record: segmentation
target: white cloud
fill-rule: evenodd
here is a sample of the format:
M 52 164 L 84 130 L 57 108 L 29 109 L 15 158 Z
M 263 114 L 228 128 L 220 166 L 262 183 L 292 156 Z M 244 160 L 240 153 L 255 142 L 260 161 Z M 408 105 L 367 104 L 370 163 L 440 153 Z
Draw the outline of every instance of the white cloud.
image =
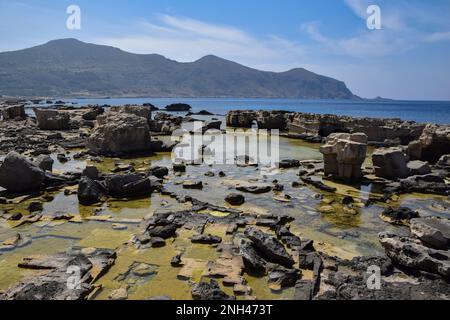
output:
M 134 53 L 157 53 L 178 61 L 187 62 L 196 60 L 206 55 L 212 54 L 257 68 L 275 71 L 282 71 L 299 66 L 306 53 L 306 48 L 298 43 L 273 35 L 267 35 L 263 37 L 257 37 L 237 28 L 230 26 L 213 24 L 185 17 L 179 17 L 163 14 L 158 14 L 155 21 L 142 20 L 137 23 L 138 31 L 129 36 L 95 39 L 98 43 L 115 46 Z

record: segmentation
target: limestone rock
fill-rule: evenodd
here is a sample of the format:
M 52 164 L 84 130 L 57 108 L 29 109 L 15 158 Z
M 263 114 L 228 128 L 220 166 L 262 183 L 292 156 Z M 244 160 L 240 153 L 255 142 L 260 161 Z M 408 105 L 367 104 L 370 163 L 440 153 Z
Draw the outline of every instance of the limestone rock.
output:
M 361 166 L 365 159 L 367 148 L 367 136 L 362 133 L 349 134 L 345 133 L 336 133 L 330 135 L 327 139 L 327 143 L 319 149 L 324 156 L 325 172 L 326 175 L 330 175 L 348 181 L 358 181 L 362 178 Z
M 45 178 L 45 174 L 43 170 L 23 156 L 15 152 L 10 152 L 6 157 L 0 168 L 0 186 L 12 192 L 20 192 L 38 189 L 43 185 Z
M 383 178 L 390 179 L 405 178 L 409 176 L 410 172 L 407 165 L 410 158 L 399 148 L 381 148 L 374 151 L 372 155 L 372 159 L 376 175 Z
M 416 161 L 412 161 L 408 162 L 407 167 L 410 173 L 410 175 L 424 175 L 432 173 L 429 165 L 428 162 L 418 161 L 420 160 L 414 160 Z
M 37 122 L 37 126 L 42 130 L 70 130 L 70 117 L 68 113 L 63 111 L 60 111 L 52 109 L 43 109 L 33 108 L 34 112 L 36 116 Z
M 87 146 L 92 153 L 109 156 L 120 156 L 129 154 L 144 153 L 149 153 L 151 150 L 151 143 L 149 129 L 146 119 L 132 114 L 122 113 L 116 113 L 110 112 L 97 118 L 98 123 L 88 141 Z
M 450 221 L 446 219 L 442 219 L 434 217 L 427 217 L 425 218 L 420 218 L 411 220 L 411 226 L 410 226 L 412 234 L 420 239 L 424 243 L 436 249 L 445 250 L 450 250 Z

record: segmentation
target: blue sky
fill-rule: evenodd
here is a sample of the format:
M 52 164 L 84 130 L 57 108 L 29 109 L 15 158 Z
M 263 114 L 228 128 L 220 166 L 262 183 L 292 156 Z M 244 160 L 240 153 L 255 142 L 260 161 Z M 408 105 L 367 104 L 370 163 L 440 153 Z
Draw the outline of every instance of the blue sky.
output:
M 207 54 L 212 54 L 263 70 L 284 71 L 296 67 L 303 67 L 315 72 L 343 80 L 354 93 L 364 97 L 380 96 L 399 99 L 450 100 L 450 0 L 269 0 L 147 0 L 124 1 L 118 0 L 33 0 L 0 0 L 0 51 L 16 50 L 44 43 L 50 40 L 62 38 L 77 38 L 83 41 L 115 46 L 127 51 L 138 53 L 158 53 L 175 60 L 184 62 L 196 60 Z M 367 7 L 376 3 L 381 9 L 382 30 L 370 30 L 366 27 Z M 82 29 L 73 31 L 66 28 L 67 7 L 74 4 L 81 8 Z

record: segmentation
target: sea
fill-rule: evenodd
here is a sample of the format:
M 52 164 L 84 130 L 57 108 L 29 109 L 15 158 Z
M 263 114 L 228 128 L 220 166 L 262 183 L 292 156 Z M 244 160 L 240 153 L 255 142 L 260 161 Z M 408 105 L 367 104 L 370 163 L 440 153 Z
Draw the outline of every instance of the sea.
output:
M 355 117 L 390 118 L 398 118 L 409 121 L 413 121 L 424 123 L 450 124 L 450 101 L 411 101 L 389 100 L 318 100 L 296 99 L 241 99 L 219 98 L 106 98 L 104 99 L 57 99 L 69 103 L 73 103 L 78 106 L 93 104 L 117 106 L 117 105 L 150 103 L 161 109 L 170 104 L 175 103 L 186 103 L 192 106 L 192 111 L 197 112 L 201 110 L 206 110 L 218 115 L 224 115 L 231 110 L 281 110 L 322 114 L 326 114 L 345 115 Z

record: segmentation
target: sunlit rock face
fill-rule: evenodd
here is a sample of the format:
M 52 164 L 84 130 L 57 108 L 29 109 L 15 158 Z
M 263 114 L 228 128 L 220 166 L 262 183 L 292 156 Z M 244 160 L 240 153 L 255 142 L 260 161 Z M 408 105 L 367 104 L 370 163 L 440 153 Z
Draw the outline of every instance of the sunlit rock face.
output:
M 365 159 L 367 150 L 367 136 L 362 133 L 349 134 L 347 133 L 336 133 L 330 135 L 327 139 L 327 143 L 319 149 L 324 156 L 324 165 L 325 175 L 330 175 L 336 178 L 348 181 L 357 181 L 361 179 L 362 175 L 361 166 Z
M 450 126 L 443 126 L 432 124 L 428 124 L 423 131 L 421 136 L 416 140 L 409 143 L 408 148 L 408 153 L 412 159 L 424 160 L 432 163 L 436 163 L 443 155 L 450 153 Z
M 37 126 L 42 130 L 70 130 L 70 117 L 69 113 L 57 110 L 52 110 L 50 109 L 46 110 L 42 109 L 34 108 L 34 112 L 36 116 L 37 122 Z
M 376 175 L 376 176 L 388 179 L 406 178 L 410 175 L 410 171 L 408 167 L 409 157 L 405 154 L 401 148 L 380 148 L 375 151 L 372 156 L 372 159 Z
M 97 125 L 88 140 L 88 148 L 91 153 L 109 156 L 120 156 L 130 154 L 151 153 L 151 142 L 148 123 L 147 119 L 133 114 L 125 113 L 110 112 L 97 118 Z

